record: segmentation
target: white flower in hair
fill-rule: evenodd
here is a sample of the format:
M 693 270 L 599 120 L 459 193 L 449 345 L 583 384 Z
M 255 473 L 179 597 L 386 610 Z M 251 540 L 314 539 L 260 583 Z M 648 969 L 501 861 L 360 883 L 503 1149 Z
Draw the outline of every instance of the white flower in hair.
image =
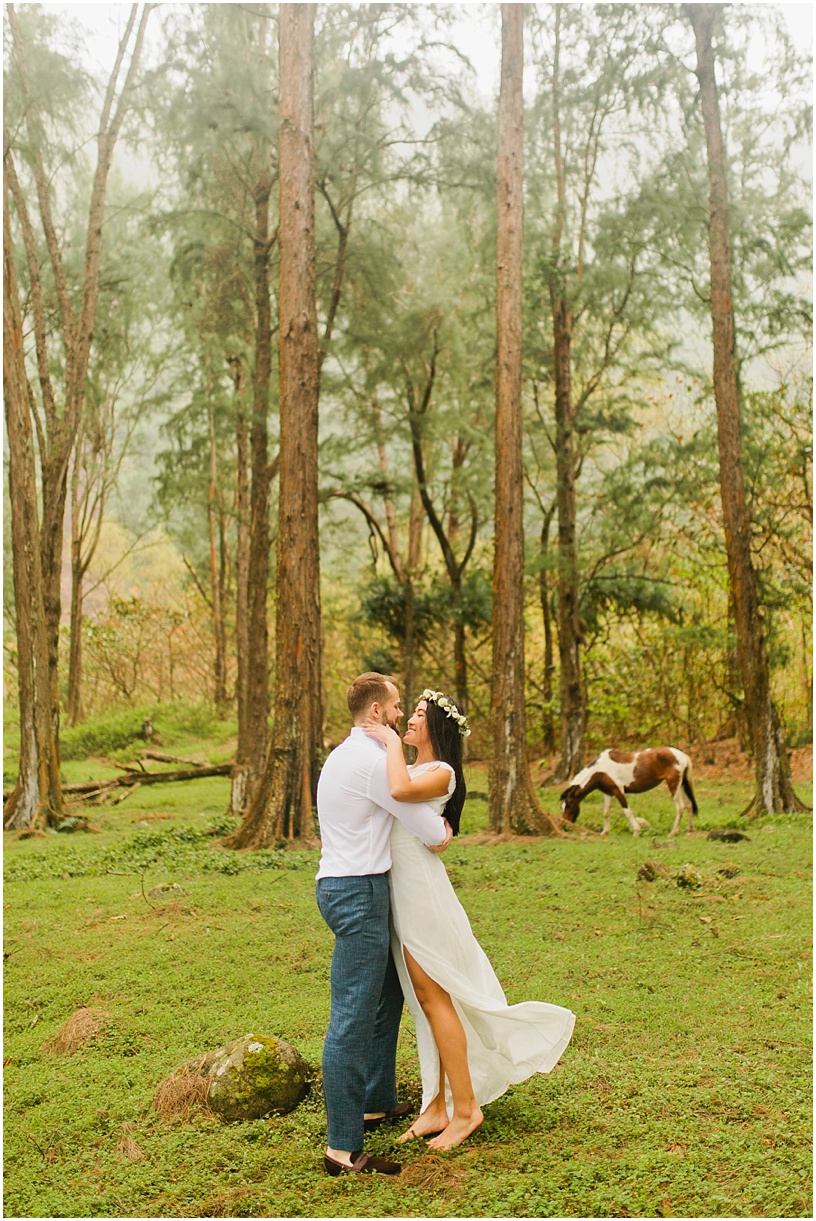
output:
M 449 717 L 455 721 L 462 736 L 470 736 L 471 732 L 467 719 L 459 710 L 448 695 L 441 692 L 425 689 L 418 699 L 434 703 Z

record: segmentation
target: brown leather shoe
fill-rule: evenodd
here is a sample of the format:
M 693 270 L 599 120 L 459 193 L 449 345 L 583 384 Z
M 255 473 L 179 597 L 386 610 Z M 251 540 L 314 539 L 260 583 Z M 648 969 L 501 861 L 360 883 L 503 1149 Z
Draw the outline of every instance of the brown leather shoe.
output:
M 369 1119 L 364 1119 L 364 1131 L 371 1131 L 376 1129 L 385 1123 L 402 1121 L 414 1112 L 414 1107 L 409 1103 L 403 1103 L 386 1112 L 381 1116 Z
M 346 1165 L 324 1155 L 324 1168 L 329 1175 L 334 1176 L 351 1173 L 378 1173 L 388 1175 L 399 1175 L 402 1168 L 401 1164 L 383 1159 L 363 1151 L 351 1153 L 351 1166 Z

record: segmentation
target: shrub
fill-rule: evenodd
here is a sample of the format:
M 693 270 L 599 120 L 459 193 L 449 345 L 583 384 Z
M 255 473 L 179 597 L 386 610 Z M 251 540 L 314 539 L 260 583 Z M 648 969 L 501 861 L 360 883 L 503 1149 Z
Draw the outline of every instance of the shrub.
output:
M 132 709 L 96 715 L 79 725 L 63 729 L 60 736 L 62 757 L 66 760 L 84 759 L 91 755 L 109 755 L 113 752 L 128 747 L 141 736 L 143 723 L 146 715 L 145 710 Z

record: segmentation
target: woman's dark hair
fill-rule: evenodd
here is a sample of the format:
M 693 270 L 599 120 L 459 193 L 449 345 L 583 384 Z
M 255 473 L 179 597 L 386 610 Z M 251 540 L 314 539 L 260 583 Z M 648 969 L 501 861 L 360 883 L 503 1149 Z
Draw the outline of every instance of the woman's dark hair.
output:
M 456 721 L 434 702 L 428 700 L 426 708 L 426 721 L 431 746 L 437 759 L 449 764 L 453 769 L 456 782 L 455 788 L 444 808 L 444 816 L 451 826 L 454 836 L 459 833 L 460 818 L 466 795 L 466 787 L 463 769 L 463 739 Z M 450 697 L 452 702 L 460 713 L 464 710 Z

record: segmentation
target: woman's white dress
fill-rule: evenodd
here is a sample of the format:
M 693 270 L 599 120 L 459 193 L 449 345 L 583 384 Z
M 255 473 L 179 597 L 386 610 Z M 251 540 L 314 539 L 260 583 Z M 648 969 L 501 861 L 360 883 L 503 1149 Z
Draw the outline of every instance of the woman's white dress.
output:
M 407 1004 L 415 1021 L 425 1109 L 439 1089 L 439 1059 L 431 1028 L 417 1000 L 401 951 L 405 946 L 416 961 L 451 996 L 466 1033 L 470 1073 L 477 1102 L 482 1106 L 504 1093 L 510 1084 L 519 1082 L 538 1072 L 549 1072 L 555 1066 L 571 1038 L 576 1016 L 566 1008 L 542 1002 L 530 1001 L 508 1006 L 501 986 L 485 954 L 471 930 L 469 920 L 451 885 L 443 861 L 395 819 L 391 831 L 392 866 L 390 874 L 393 954 Z M 448 793 L 429 802 L 441 813 L 456 783 L 452 769 Z M 439 764 L 429 763 L 408 768 L 413 776 Z

